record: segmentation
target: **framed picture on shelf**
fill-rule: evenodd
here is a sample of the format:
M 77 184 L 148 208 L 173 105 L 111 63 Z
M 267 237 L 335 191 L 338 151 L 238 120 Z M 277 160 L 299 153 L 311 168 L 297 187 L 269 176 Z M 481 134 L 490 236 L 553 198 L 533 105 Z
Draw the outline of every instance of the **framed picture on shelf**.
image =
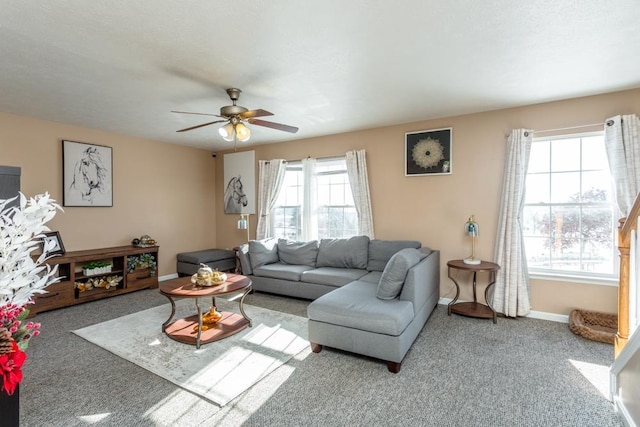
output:
M 63 206 L 72 207 L 111 207 L 113 203 L 113 195 L 112 178 L 113 174 L 112 147 L 63 140 Z
M 42 241 L 42 248 L 44 252 L 45 245 L 50 244 L 52 245 L 52 248 L 48 255 L 63 255 L 65 252 L 64 246 L 58 231 L 52 231 L 50 232 L 45 232 Z
M 452 127 L 445 128 L 405 133 L 405 176 L 446 175 L 451 174 L 453 165 L 452 160 Z

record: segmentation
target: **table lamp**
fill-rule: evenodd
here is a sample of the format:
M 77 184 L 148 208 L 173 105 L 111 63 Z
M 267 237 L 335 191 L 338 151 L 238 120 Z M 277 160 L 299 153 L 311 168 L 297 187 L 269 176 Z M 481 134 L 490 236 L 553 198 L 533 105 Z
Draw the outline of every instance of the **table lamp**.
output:
M 242 230 L 246 230 L 247 232 L 247 241 L 248 243 L 250 239 L 249 218 L 249 214 L 245 214 L 241 213 L 239 218 L 237 222 L 237 229 Z
M 464 259 L 463 261 L 465 264 L 476 265 L 481 263 L 480 259 L 475 258 L 475 239 L 479 234 L 479 226 L 475 220 L 474 215 L 471 215 L 468 220 L 465 224 L 465 231 L 472 239 L 472 253 L 470 257 Z

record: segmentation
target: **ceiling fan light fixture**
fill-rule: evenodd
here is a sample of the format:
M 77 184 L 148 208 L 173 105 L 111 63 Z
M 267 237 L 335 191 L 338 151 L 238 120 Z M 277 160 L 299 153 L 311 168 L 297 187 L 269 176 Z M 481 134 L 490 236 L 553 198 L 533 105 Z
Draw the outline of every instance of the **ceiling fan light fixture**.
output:
M 235 130 L 237 137 L 239 141 L 244 142 L 249 140 L 251 136 L 251 130 L 242 123 L 238 123 L 235 128 Z
M 227 93 L 232 101 L 233 105 L 220 107 L 220 114 L 201 113 L 181 111 L 171 111 L 175 113 L 205 115 L 217 117 L 221 119 L 178 130 L 176 132 L 183 132 L 197 129 L 214 124 L 227 122 L 217 130 L 224 140 L 229 142 L 238 141 L 244 142 L 249 140 L 251 136 L 251 129 L 245 125 L 245 123 L 274 129 L 291 133 L 296 133 L 299 129 L 296 127 L 259 119 L 259 117 L 272 116 L 271 112 L 261 109 L 250 110 L 237 104 L 241 91 L 236 88 L 228 88 Z
M 235 133 L 233 124 L 231 123 L 227 123 L 227 124 L 219 128 L 218 133 L 222 136 L 224 140 L 229 141 L 233 141 L 234 137 L 234 133 Z

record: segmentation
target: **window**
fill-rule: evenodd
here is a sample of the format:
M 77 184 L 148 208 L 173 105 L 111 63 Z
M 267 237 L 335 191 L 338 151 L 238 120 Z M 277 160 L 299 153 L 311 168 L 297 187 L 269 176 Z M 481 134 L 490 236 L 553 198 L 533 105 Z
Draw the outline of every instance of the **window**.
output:
M 358 218 L 346 168 L 346 158 L 334 158 L 330 159 L 300 162 L 288 162 L 283 184 L 271 215 L 272 227 L 274 237 L 302 241 L 325 238 L 340 238 L 358 235 Z
M 526 185 L 526 190 L 522 225 L 528 263 L 531 272 L 611 278 L 617 274 L 615 250 L 615 216 L 617 209 L 613 197 L 603 133 L 534 139 L 532 143 Z

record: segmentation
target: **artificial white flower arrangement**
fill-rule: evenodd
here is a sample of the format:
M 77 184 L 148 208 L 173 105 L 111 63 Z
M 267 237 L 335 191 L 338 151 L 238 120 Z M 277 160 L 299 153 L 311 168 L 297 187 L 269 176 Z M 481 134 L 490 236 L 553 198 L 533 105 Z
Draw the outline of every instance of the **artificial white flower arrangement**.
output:
M 57 271 L 57 265 L 52 267 L 44 263 L 56 244 L 52 241 L 43 244 L 43 232 L 51 231 L 45 224 L 55 216 L 57 210 L 63 210 L 47 193 L 28 198 L 20 192 L 19 196 L 6 200 L 0 200 L 0 307 L 10 304 L 22 306 L 32 302 L 33 295 L 45 293 L 44 288 L 60 280 L 56 275 Z M 42 253 L 36 257 L 31 255 L 41 244 L 43 248 Z M 6 207 L 18 197 L 19 197 L 19 206 Z

